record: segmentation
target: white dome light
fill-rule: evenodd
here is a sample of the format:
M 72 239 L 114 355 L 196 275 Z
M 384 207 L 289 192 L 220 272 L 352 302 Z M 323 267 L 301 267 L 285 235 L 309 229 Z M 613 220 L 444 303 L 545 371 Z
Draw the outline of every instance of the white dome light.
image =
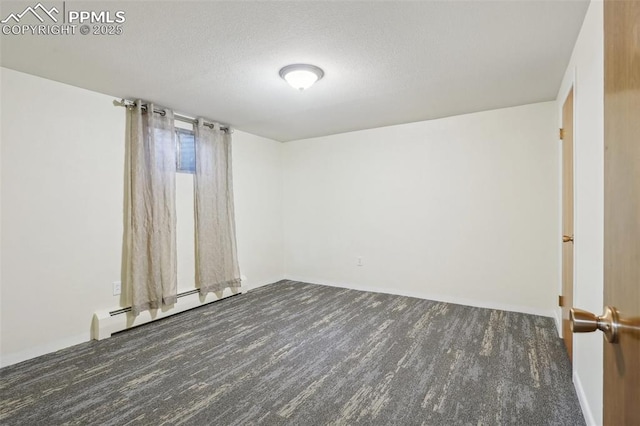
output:
M 323 70 L 316 66 L 305 64 L 294 64 L 283 67 L 278 74 L 293 87 L 301 91 L 307 89 L 324 76 Z

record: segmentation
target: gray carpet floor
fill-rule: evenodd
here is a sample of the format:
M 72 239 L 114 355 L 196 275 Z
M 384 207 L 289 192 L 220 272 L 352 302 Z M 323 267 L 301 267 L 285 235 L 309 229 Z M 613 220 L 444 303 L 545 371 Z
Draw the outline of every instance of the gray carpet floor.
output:
M 372 293 L 287 281 L 283 281 L 118 334 L 106 340 L 86 343 L 1 369 L 0 374 L 0 423 L 4 425 L 41 425 L 75 424 L 92 425 L 159 424 L 175 425 L 348 425 L 580 425 L 585 424 L 571 380 L 570 364 L 551 318 L 457 305 L 400 296 Z

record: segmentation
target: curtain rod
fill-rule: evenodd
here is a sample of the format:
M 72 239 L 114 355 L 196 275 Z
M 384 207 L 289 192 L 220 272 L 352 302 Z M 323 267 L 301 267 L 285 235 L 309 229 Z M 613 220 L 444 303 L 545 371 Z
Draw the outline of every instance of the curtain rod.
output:
M 175 113 L 174 114 L 174 120 L 194 124 L 198 124 L 198 119 L 190 117 Z M 113 100 L 114 106 L 127 107 L 136 106 L 136 102 L 126 99 L 122 99 L 120 100 Z M 227 133 L 233 133 L 233 129 L 226 125 L 220 125 L 220 130 L 221 130 Z M 209 127 L 213 129 L 216 123 L 203 119 L 203 125 Z M 160 114 L 164 116 L 166 112 L 161 109 L 154 109 L 154 113 Z M 146 109 L 146 105 L 142 105 L 142 109 Z

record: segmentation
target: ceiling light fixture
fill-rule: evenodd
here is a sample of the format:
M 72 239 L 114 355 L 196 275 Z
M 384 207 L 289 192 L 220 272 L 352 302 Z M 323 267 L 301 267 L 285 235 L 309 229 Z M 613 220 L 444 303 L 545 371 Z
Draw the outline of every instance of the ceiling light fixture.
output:
M 307 89 L 324 76 L 324 73 L 322 69 L 316 66 L 307 64 L 293 64 L 284 67 L 279 71 L 279 75 L 293 87 L 301 91 Z

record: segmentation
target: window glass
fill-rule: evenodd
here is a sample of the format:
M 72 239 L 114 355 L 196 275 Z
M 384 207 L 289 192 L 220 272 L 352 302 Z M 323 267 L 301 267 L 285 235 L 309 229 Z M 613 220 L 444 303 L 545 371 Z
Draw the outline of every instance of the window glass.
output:
M 195 143 L 194 132 L 186 129 L 176 129 L 177 153 L 177 172 L 188 173 L 194 174 L 195 170 Z

